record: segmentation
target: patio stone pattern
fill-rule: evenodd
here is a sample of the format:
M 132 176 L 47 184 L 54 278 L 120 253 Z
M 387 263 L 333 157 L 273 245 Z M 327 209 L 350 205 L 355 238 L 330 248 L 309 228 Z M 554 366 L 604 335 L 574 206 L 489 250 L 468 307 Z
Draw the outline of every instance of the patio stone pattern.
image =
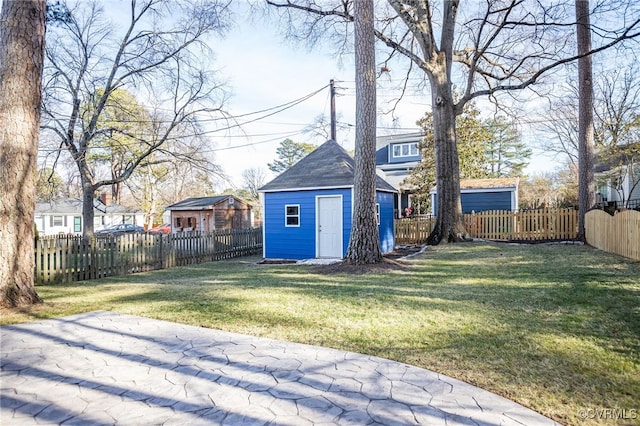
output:
M 81 425 L 148 425 L 152 424 L 175 425 L 330 425 L 553 425 L 557 423 L 516 403 L 460 381 L 420 368 L 376 357 L 326 348 L 237 334 L 104 311 L 98 311 L 63 318 L 1 327 L 0 424 L 15 425 L 48 424 Z

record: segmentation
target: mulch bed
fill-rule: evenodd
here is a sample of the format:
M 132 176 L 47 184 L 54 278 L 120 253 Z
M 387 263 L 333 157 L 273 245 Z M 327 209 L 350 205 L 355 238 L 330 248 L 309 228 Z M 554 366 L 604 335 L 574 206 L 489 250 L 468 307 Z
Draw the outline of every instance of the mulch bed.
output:
M 391 252 L 384 254 L 382 263 L 361 265 L 355 264 L 351 264 L 345 261 L 338 263 L 327 265 L 318 265 L 313 268 L 314 272 L 327 275 L 340 274 L 353 274 L 358 275 L 370 273 L 381 273 L 394 270 L 400 270 L 408 267 L 407 263 L 403 262 L 402 258 L 419 253 L 424 248 L 421 246 L 399 246 Z
M 377 273 L 406 268 L 408 265 L 401 260 L 408 256 L 416 254 L 423 250 L 423 246 L 413 245 L 405 245 L 396 247 L 392 252 L 383 254 L 383 263 L 362 265 L 351 264 L 346 261 L 324 265 L 315 265 L 311 268 L 313 272 L 327 275 L 344 273 L 345 274 L 354 274 Z M 298 262 L 294 260 L 278 259 L 265 259 L 257 263 L 259 265 L 270 265 L 293 264 Z

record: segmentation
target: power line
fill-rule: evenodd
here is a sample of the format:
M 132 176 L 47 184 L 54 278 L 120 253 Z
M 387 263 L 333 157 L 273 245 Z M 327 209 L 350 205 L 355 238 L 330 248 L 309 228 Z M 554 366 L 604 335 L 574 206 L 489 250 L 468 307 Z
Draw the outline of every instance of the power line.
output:
M 203 123 L 214 122 L 223 120 L 228 121 L 232 121 L 241 118 L 272 111 L 274 111 L 261 117 L 256 118 L 240 124 L 227 127 L 219 130 L 225 130 L 231 128 L 238 127 L 241 125 L 251 123 L 289 109 L 313 97 L 328 88 L 330 85 L 326 85 L 312 92 L 301 97 L 285 103 L 271 107 L 247 113 L 236 115 L 231 115 L 220 117 L 198 118 L 198 123 Z M 127 119 L 121 119 L 117 120 L 113 120 L 113 123 L 135 123 L 142 124 L 151 122 L 151 120 Z M 152 120 L 156 123 L 171 123 L 173 120 Z M 159 111 L 172 111 L 168 109 L 155 108 Z M 62 118 L 61 115 L 56 115 L 54 119 Z M 66 116 L 65 119 L 71 118 L 70 116 Z

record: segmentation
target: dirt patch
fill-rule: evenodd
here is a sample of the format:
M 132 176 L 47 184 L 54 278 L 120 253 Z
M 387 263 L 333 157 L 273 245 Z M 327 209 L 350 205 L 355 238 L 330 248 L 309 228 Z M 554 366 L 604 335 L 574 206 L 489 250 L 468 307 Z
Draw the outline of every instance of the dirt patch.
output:
M 343 262 L 327 265 L 318 265 L 313 267 L 312 270 L 315 273 L 328 275 L 339 274 L 345 274 L 360 275 L 370 273 L 382 273 L 393 270 L 399 270 L 407 267 L 407 265 L 401 261 L 384 258 L 382 263 L 375 264 L 359 265 L 351 264 Z
M 406 268 L 408 264 L 401 259 L 420 253 L 424 250 L 424 246 L 410 245 L 397 246 L 393 251 L 383 255 L 383 262 L 378 264 L 364 265 L 357 265 L 351 264 L 345 261 L 326 264 L 317 264 L 312 267 L 312 271 L 323 274 L 340 274 L 338 273 L 353 274 L 378 273 L 390 270 Z M 296 264 L 300 261 L 284 259 L 265 259 L 257 263 L 257 265 L 277 265 Z
M 425 249 L 425 246 L 415 245 L 403 245 L 397 247 L 391 252 L 384 255 L 385 258 L 390 259 L 397 259 L 418 254 Z
M 390 252 L 383 255 L 383 262 L 377 264 L 359 265 L 351 264 L 345 261 L 328 265 L 319 265 L 314 267 L 313 271 L 317 273 L 329 275 L 336 274 L 353 274 L 358 275 L 370 273 L 382 273 L 394 270 L 401 270 L 408 267 L 408 263 L 404 262 L 403 258 L 416 254 L 423 250 L 423 246 L 400 246 Z

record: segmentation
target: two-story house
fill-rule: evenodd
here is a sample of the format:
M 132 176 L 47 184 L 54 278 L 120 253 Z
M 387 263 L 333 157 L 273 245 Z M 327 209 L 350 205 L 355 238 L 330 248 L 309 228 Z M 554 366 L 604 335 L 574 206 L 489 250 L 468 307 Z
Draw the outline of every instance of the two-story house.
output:
M 403 182 L 421 161 L 419 146 L 423 133 L 416 132 L 400 135 L 382 136 L 377 138 L 376 155 L 376 168 L 383 178 L 398 190 L 399 194 L 395 204 L 396 217 L 400 218 L 412 204 L 411 195 L 415 190 Z M 494 178 L 490 179 L 461 179 L 460 191 L 462 208 L 464 213 L 478 212 L 489 210 L 509 210 L 514 211 L 518 209 L 518 194 L 519 178 Z M 430 193 L 431 201 L 431 214 L 435 214 L 437 189 L 433 188 Z
M 413 169 L 420 163 L 421 159 L 419 147 L 419 143 L 424 134 L 420 132 L 399 135 L 381 136 L 377 138 L 376 151 L 376 167 L 384 179 L 398 190 L 399 194 L 395 205 L 396 217 L 401 217 L 403 211 L 411 205 L 410 198 L 412 188 L 402 183 L 410 174 Z

